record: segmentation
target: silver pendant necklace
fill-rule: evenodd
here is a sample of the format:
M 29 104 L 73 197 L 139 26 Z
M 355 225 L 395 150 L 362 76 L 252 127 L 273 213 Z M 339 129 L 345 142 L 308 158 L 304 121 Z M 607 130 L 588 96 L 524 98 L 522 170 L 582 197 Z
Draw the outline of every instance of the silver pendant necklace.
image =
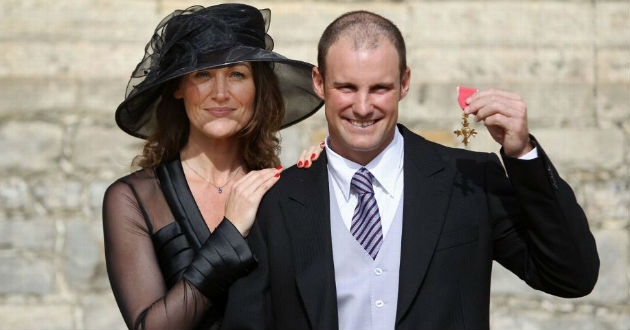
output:
M 219 186 L 212 182 L 210 179 L 206 178 L 194 169 L 192 166 L 185 162 L 182 162 L 185 166 L 189 168 L 192 172 L 208 183 L 215 187 L 217 189 L 218 193 L 222 193 L 224 188 L 240 170 L 242 166 L 240 166 L 236 169 L 232 173 L 224 184 Z

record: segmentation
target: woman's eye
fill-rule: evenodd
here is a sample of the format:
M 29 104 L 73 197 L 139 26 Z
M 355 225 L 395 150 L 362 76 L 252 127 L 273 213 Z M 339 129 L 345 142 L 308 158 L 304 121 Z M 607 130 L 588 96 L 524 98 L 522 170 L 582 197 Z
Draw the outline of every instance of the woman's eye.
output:
M 195 79 L 196 78 L 206 78 L 210 76 L 210 73 L 207 71 L 199 71 L 194 74 Z
M 239 78 L 244 78 L 245 76 L 245 74 L 241 72 L 237 71 L 233 71 L 231 74 L 232 77 Z

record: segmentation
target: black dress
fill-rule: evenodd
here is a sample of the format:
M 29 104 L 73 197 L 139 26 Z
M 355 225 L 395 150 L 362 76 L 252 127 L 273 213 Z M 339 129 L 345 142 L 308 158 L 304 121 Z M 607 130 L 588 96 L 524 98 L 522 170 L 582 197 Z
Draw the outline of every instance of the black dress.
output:
M 256 262 L 246 242 L 235 227 L 226 219 L 211 233 L 206 224 L 187 184 L 179 158 L 152 169 L 144 169 L 121 178 L 112 184 L 105 193 L 103 209 L 103 219 L 107 270 L 113 292 L 127 326 L 136 329 L 150 328 L 169 329 L 213 329 L 219 327 L 228 287 L 234 280 L 250 272 L 255 266 Z

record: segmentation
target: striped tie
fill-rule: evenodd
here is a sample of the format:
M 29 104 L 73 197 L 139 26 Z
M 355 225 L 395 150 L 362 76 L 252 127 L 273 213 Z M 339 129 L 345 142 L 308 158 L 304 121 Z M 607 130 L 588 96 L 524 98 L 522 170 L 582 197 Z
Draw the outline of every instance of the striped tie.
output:
M 358 193 L 358 201 L 353 216 L 350 230 L 352 234 L 359 243 L 374 260 L 377 256 L 383 240 L 380 215 L 376 199 L 375 198 L 372 184 L 373 176 L 366 168 L 363 167 L 356 172 L 351 181 L 351 187 Z

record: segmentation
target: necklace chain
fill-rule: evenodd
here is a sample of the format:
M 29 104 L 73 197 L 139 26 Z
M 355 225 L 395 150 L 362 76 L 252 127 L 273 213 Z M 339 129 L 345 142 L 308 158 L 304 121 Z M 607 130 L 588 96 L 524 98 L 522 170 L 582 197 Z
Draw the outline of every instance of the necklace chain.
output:
M 241 166 L 240 166 L 232 172 L 226 182 L 222 185 L 217 185 L 209 179 L 205 177 L 202 175 L 190 165 L 186 162 L 182 162 L 185 166 L 189 168 L 192 172 L 208 183 L 215 187 L 217 189 L 218 193 L 222 193 L 223 191 L 223 187 L 225 187 L 241 169 Z

